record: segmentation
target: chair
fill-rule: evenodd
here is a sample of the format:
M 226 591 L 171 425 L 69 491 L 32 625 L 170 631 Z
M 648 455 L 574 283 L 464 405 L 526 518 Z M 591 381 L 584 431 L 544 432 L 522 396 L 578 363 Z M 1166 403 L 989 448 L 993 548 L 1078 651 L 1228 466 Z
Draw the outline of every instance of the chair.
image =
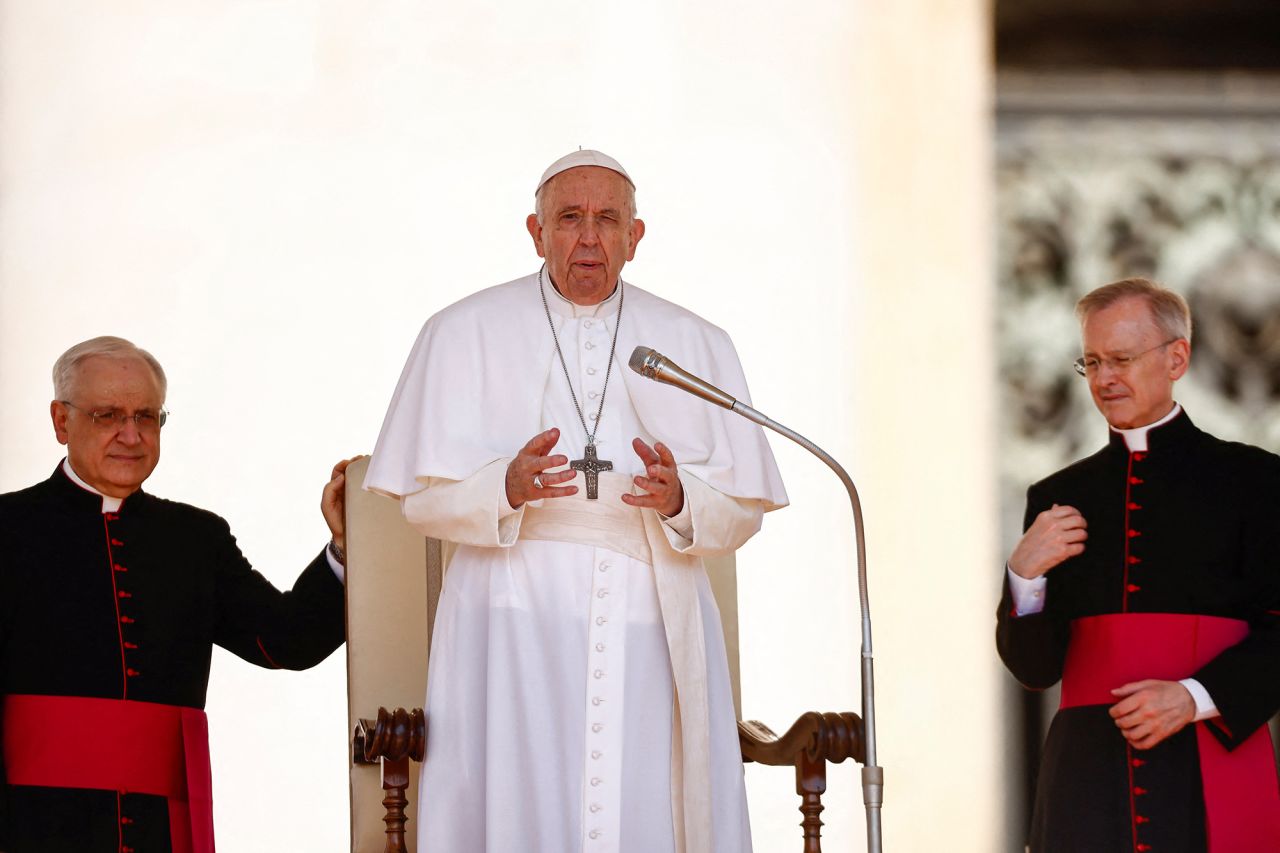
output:
M 351 850 L 356 853 L 413 853 L 416 833 L 406 831 L 408 803 L 416 802 L 417 776 L 429 724 L 419 707 L 425 695 L 430 638 L 450 545 L 422 537 L 404 522 L 397 503 L 362 490 L 368 459 L 354 462 L 347 471 L 347 559 L 348 713 L 351 732 Z M 863 759 L 862 721 L 856 714 L 808 712 L 780 737 L 759 721 L 738 722 L 743 761 L 794 767 L 801 804 L 804 853 L 821 853 L 822 797 L 826 787 L 826 764 Z M 741 721 L 736 570 L 733 556 L 706 562 L 724 628 L 735 706 Z

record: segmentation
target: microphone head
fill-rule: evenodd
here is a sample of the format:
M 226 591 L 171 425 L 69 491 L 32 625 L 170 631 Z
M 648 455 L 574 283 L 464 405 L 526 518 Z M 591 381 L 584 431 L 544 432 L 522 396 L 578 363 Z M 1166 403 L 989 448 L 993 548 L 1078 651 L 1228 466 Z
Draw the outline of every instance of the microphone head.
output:
M 629 367 L 639 374 L 648 378 L 655 378 L 656 368 L 661 357 L 656 351 L 651 348 L 643 346 L 637 346 L 629 359 Z

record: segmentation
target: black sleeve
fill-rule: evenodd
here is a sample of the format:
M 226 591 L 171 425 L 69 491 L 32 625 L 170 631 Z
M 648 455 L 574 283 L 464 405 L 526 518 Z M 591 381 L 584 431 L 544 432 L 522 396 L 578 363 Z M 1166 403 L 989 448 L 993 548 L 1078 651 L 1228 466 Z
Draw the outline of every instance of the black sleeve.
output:
M 214 642 L 247 661 L 263 667 L 299 670 L 311 667 L 322 661 L 342 643 L 345 637 L 344 588 L 329 565 L 323 550 L 300 575 L 290 591 L 281 592 L 251 567 L 240 551 L 224 522 L 222 522 L 222 540 L 214 569 L 216 581 L 216 622 Z
M 1245 503 L 1242 530 L 1242 572 L 1250 634 L 1245 640 L 1221 653 L 1194 675 L 1209 693 L 1221 716 L 1207 721 L 1210 729 L 1229 748 L 1236 747 L 1280 710 L 1280 465 L 1267 463 L 1280 461 L 1268 454 L 1264 464 L 1258 465 L 1252 478 L 1258 480 L 1253 488 L 1240 491 Z
M 1007 573 L 1002 568 L 1003 592 L 997 612 L 996 644 L 1000 657 L 1013 676 L 1027 688 L 1041 690 L 1051 686 L 1061 679 L 1070 634 L 1069 625 L 1056 608 L 1051 579 L 1046 591 L 1045 608 L 1038 613 L 1016 617 Z M 1036 487 L 1032 486 L 1028 491 L 1023 530 L 1027 530 L 1040 512 L 1050 507 L 1053 503 L 1036 494 Z

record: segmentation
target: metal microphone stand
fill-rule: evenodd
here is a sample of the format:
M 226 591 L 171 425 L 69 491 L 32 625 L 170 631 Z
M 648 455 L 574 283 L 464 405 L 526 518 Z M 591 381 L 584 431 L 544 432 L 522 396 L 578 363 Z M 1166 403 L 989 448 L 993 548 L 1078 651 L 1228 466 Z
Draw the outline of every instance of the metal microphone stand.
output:
M 855 526 L 856 555 L 861 622 L 861 682 L 865 759 L 861 772 L 863 798 L 866 811 L 868 850 L 872 853 L 882 853 L 881 814 L 883 786 L 883 770 L 876 762 L 875 715 L 873 659 L 863 522 L 859 496 L 851 478 L 838 462 L 814 443 L 796 432 L 776 422 L 749 406 L 734 400 L 730 408 L 734 412 L 795 442 L 815 455 L 834 471 L 845 487 L 850 500 Z

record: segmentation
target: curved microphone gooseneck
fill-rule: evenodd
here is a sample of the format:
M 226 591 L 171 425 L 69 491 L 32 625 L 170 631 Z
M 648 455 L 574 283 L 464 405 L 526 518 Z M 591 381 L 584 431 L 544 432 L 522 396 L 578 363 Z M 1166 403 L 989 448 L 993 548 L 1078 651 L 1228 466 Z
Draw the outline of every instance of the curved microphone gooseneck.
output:
M 863 522 L 859 497 L 855 485 L 843 467 L 814 443 L 739 401 L 715 386 L 684 370 L 669 359 L 650 348 L 639 346 L 633 352 L 629 361 L 630 368 L 644 377 L 679 388 L 709 402 L 730 410 L 795 442 L 814 454 L 836 473 L 848 492 L 854 519 L 862 641 L 861 661 L 862 714 L 864 729 L 865 760 L 861 772 L 868 838 L 868 851 L 882 853 L 881 811 L 883 788 L 883 770 L 876 762 L 873 661 Z

